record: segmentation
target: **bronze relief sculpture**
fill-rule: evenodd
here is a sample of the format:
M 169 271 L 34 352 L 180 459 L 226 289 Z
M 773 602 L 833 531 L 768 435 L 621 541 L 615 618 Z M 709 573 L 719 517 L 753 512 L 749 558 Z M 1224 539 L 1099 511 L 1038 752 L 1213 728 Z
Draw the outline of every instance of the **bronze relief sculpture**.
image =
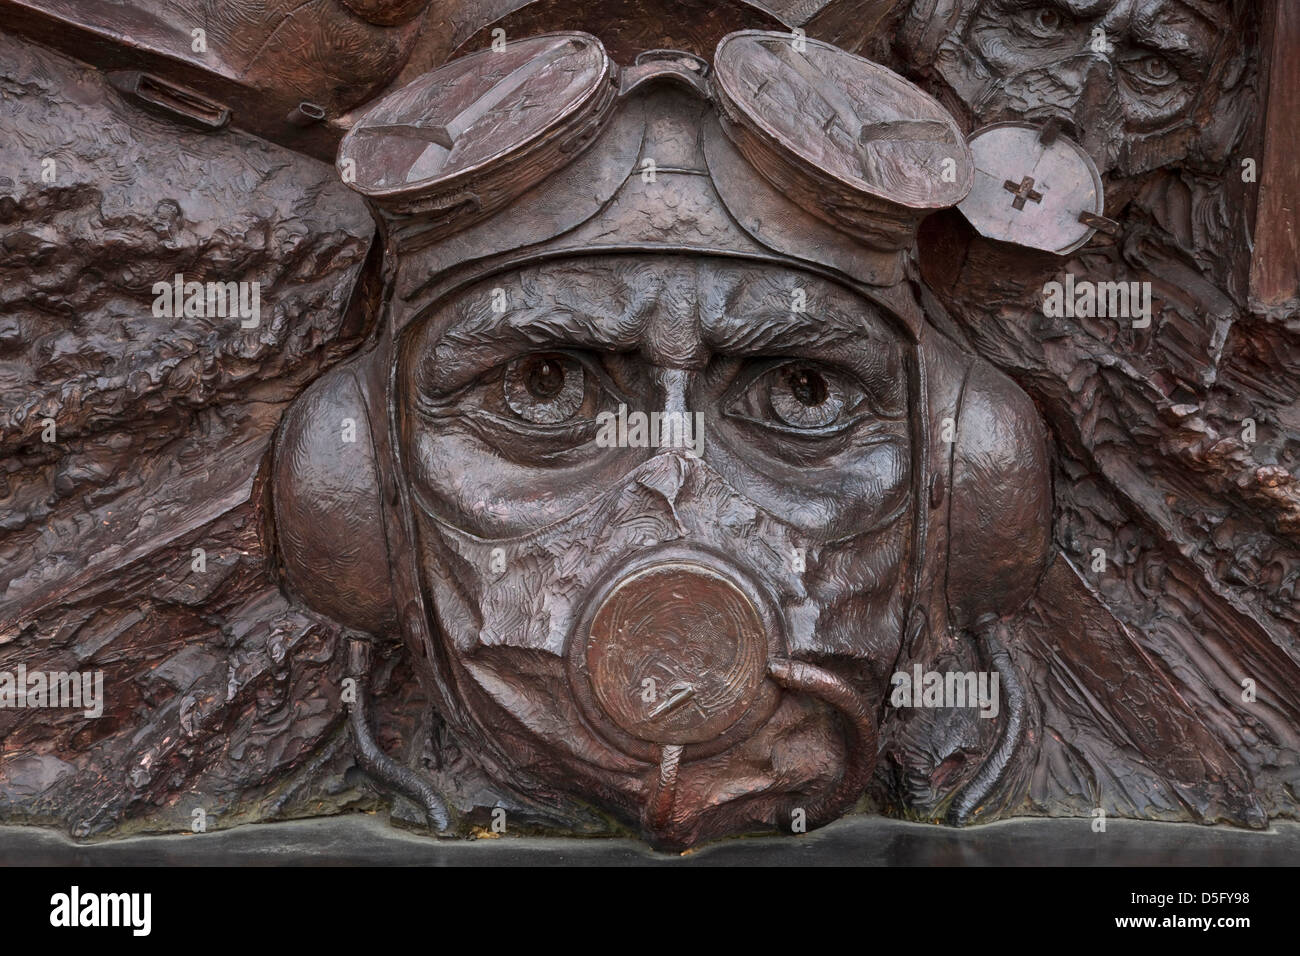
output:
M 25 274 L 8 336 L 8 496 L 0 671 L 103 675 L 102 716 L 32 706 L 1 710 L 0 811 L 9 822 L 54 823 L 81 835 L 191 828 L 197 810 L 224 825 L 391 804 L 393 818 L 446 835 L 497 822 L 546 833 L 634 832 L 661 849 L 757 831 L 801 832 L 857 810 L 958 825 L 1022 815 L 1112 815 L 1258 826 L 1295 813 L 1297 688 L 1291 476 L 1294 331 L 1285 300 L 1251 333 L 1240 257 L 1209 255 L 1210 240 L 1246 226 L 1230 212 L 1184 231 L 1168 198 L 1176 180 L 1206 209 L 1231 206 L 1221 169 L 1251 134 L 1259 37 L 1213 30 L 1260 23 L 1232 2 L 1099 3 L 1080 16 L 1050 2 L 916 0 L 912 3 L 719 5 L 687 28 L 666 16 L 683 4 L 619 3 L 589 14 L 563 3 L 464 3 L 434 14 L 415 4 L 343 4 L 348 30 L 379 30 L 404 47 L 361 69 L 383 96 L 325 103 L 322 118 L 281 128 L 214 82 L 175 73 L 171 105 L 210 98 L 230 121 L 201 132 L 136 95 L 39 46 L 64 11 L 36 2 L 1 44 L 19 57 L 2 119 L 34 159 L 71 151 L 74 183 L 11 175 L 4 244 Z M 1209 535 L 1211 550 L 1248 542 L 1262 560 L 1253 589 L 1187 544 L 1188 514 L 1158 495 L 1209 493 L 1196 479 L 1217 467 L 1185 440 L 1198 407 L 1217 415 L 1229 397 L 1218 380 L 1255 366 L 1260 459 Z M 70 117 L 98 108 L 145 140 L 183 137 L 159 188 L 97 186 L 112 164 L 86 128 L 53 145 L 22 107 L 35 98 Z M 134 265 L 69 257 L 69 231 L 88 221 L 141 254 Z M 130 349 L 133 310 L 152 299 L 153 345 Z M 97 91 L 85 106 L 48 77 L 75 77 Z M 102 28 L 105 70 L 133 58 Z M 305 53 L 290 84 L 295 99 L 316 77 Z M 1195 639 L 1170 615 L 1171 600 L 1202 623 Z M 221 225 L 222 209 L 244 202 L 243 231 Z M 1143 437 L 1155 434 L 1162 459 L 1144 472 Z M 339 140 L 332 173 L 308 157 Z M 1098 312 L 1123 287 L 1128 314 Z M 215 174 L 185 161 L 207 149 Z

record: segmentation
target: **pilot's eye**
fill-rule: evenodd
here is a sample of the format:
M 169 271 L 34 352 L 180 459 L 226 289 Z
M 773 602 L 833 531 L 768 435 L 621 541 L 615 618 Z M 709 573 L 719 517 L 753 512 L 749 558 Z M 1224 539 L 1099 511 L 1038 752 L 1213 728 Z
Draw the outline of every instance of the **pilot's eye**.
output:
M 582 406 L 586 392 L 585 370 L 582 364 L 572 357 L 559 353 L 538 353 L 515 360 L 506 367 L 503 382 L 505 402 L 512 411 L 528 422 L 545 425 L 560 424 L 572 418 Z
M 845 405 L 845 393 L 838 383 L 830 380 L 817 368 L 805 365 L 787 365 L 776 370 L 768 387 L 769 406 L 780 421 L 794 428 L 817 428 L 834 424 L 843 412 Z
M 1119 62 L 1124 75 L 1136 95 L 1141 96 L 1156 93 L 1162 93 L 1180 82 L 1182 78 L 1174 62 L 1158 53 L 1142 51 Z
M 727 414 L 779 430 L 828 434 L 853 424 L 860 417 L 855 414 L 866 398 L 862 388 L 853 375 L 815 362 L 768 360 L 760 363 L 752 376 L 742 380 L 736 394 L 727 404 Z

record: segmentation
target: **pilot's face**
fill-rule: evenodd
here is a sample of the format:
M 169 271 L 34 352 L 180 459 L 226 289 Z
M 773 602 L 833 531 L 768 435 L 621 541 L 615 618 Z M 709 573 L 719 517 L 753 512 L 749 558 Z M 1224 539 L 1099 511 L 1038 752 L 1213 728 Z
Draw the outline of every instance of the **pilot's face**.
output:
M 686 256 L 605 256 L 553 261 L 494 277 L 467 290 L 415 326 L 402 345 L 399 385 L 402 453 L 413 494 L 424 576 L 433 597 L 452 685 L 468 717 L 460 728 L 517 778 L 637 816 L 651 837 L 673 843 L 767 823 L 836 783 L 848 752 L 833 704 L 772 681 L 770 662 L 794 659 L 827 668 L 878 715 L 900 645 L 906 601 L 901 580 L 913 528 L 908 351 L 902 338 L 872 304 L 837 285 L 791 269 Z M 650 811 L 671 759 L 675 792 Z M 634 416 L 653 413 L 661 426 L 637 431 Z M 662 430 L 677 415 L 678 440 Z
M 946 41 L 953 54 L 939 57 L 939 70 L 967 102 L 980 124 L 1015 118 L 1064 120 L 1069 134 L 1080 139 L 1104 173 L 1113 169 L 1130 176 L 1182 158 L 1194 134 L 1193 111 L 1208 82 L 1226 23 L 1215 22 L 1178 0 L 982 0 L 963 33 Z

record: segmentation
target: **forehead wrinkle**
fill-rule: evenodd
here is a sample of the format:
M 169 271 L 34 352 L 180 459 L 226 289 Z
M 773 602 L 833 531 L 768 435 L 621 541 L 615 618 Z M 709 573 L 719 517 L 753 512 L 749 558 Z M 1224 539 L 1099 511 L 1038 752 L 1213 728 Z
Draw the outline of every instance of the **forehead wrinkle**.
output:
M 1161 9 L 1148 16 L 1135 17 L 1130 28 L 1134 37 L 1154 49 L 1197 64 L 1210 59 L 1213 43 L 1212 33 L 1198 25 L 1187 8 L 1170 4 L 1163 4 Z
M 642 357 L 652 365 L 676 368 L 700 367 L 705 362 L 699 330 L 699 292 L 701 280 L 701 262 L 681 259 L 670 259 L 642 265 L 653 274 L 655 286 L 653 294 L 647 295 L 643 304 L 645 322 L 641 350 Z
M 597 261 L 584 263 L 552 263 L 520 275 L 520 287 L 526 307 L 549 308 L 554 312 L 573 316 L 582 326 L 580 331 L 592 345 L 603 341 L 620 348 L 631 348 L 644 332 L 651 306 L 662 280 L 643 263 L 629 268 L 613 261 Z

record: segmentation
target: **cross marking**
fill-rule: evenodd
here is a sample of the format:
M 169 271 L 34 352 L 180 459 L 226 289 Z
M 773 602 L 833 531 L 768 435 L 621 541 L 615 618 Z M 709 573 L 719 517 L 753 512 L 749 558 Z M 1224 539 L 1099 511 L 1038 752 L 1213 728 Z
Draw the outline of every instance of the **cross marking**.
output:
M 1024 208 L 1027 200 L 1037 203 L 1042 201 L 1043 195 L 1033 189 L 1035 179 L 1025 176 L 1019 185 L 1010 180 L 1005 181 L 1003 188 L 1015 195 L 1012 204 L 1014 209 L 1020 210 Z

